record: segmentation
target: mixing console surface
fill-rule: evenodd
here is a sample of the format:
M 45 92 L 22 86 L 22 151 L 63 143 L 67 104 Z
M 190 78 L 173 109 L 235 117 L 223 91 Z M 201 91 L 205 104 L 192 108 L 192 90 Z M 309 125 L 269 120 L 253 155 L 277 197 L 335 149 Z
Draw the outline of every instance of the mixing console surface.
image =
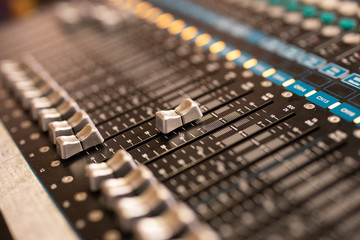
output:
M 207 239 L 360 239 L 360 56 L 360 36 L 359 31 L 360 7 L 356 1 L 325 0 L 225 0 L 187 0 L 177 1 L 155 0 L 110 0 L 105 2 L 76 1 L 46 5 L 24 21 L 11 21 L 1 25 L 0 128 L 0 182 L 4 190 L 0 199 L 0 210 L 14 239 Z

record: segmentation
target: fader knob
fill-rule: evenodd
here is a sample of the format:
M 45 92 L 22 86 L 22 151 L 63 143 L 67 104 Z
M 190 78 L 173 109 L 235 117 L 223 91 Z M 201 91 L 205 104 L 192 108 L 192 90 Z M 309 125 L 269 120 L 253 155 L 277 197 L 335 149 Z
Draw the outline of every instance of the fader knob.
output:
M 74 130 L 75 133 L 79 132 L 84 126 L 90 123 L 92 123 L 92 121 L 89 116 L 84 110 L 81 110 L 77 112 L 67 120 L 69 124 Z
M 203 115 L 197 103 L 191 99 L 189 98 L 187 98 L 182 101 L 179 106 L 176 107 L 174 111 L 181 116 L 183 124 L 186 124 L 193 121 L 198 119 L 202 117 Z
M 174 110 L 167 110 L 165 111 L 160 111 L 156 112 L 156 127 L 162 132 L 166 134 L 177 128 L 181 127 L 183 125 L 182 121 L 181 116 L 177 114 Z
M 67 136 L 74 135 L 72 128 L 67 121 L 55 121 L 50 123 L 49 124 L 49 132 L 50 140 L 54 143 L 52 144 L 56 144 L 56 138 L 60 136 Z
M 79 140 L 76 136 L 72 135 L 73 136 L 65 136 L 57 137 L 56 142 L 57 147 L 57 151 L 60 156 L 62 159 L 66 159 L 82 151 L 83 149 L 81 144 Z
M 104 162 L 102 163 L 92 163 L 87 165 L 85 170 L 87 175 L 89 179 L 90 190 L 95 192 L 96 191 L 100 190 L 101 184 L 104 180 L 108 179 L 113 177 L 113 172 L 111 168 Z
M 114 171 L 114 176 L 120 178 L 118 177 L 123 177 L 128 174 L 131 170 L 137 167 L 136 163 L 132 157 L 127 151 L 123 150 L 118 150 L 112 158 L 107 161 L 108 166 Z
M 102 143 L 104 140 L 103 138 L 96 127 L 92 124 L 87 124 L 84 128 L 77 133 L 76 136 L 81 142 L 81 144 L 84 150 Z

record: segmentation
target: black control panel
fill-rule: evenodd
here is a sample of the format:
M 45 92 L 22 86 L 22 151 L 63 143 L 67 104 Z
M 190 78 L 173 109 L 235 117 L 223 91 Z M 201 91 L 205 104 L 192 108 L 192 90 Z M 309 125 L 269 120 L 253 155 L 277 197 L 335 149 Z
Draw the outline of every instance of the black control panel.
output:
M 1 121 L 15 142 L 29 166 L 79 238 L 90 239 L 358 239 L 360 235 L 360 114 L 359 27 L 360 7 L 356 1 L 234 0 L 188 0 L 178 1 L 152 0 L 146 1 L 112 0 L 107 2 L 69 2 L 48 5 L 24 20 L 3 23 L 0 27 L 1 78 L 0 85 L 0 103 Z

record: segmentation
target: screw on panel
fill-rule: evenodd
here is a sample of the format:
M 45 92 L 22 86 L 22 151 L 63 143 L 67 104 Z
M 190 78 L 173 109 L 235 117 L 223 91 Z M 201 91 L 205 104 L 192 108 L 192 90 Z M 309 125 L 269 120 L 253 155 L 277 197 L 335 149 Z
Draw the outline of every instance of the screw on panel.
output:
M 288 91 L 285 91 L 284 93 L 283 91 L 281 95 L 286 98 L 289 98 L 293 96 L 293 93 Z
M 73 177 L 71 176 L 65 176 L 62 178 L 62 182 L 65 183 L 71 183 L 73 181 Z
M 310 110 L 315 108 L 315 105 L 311 103 L 306 103 L 305 105 L 304 103 L 304 108 Z
M 266 81 L 262 81 L 261 84 L 262 87 L 270 87 L 274 84 L 272 82 L 265 80 Z

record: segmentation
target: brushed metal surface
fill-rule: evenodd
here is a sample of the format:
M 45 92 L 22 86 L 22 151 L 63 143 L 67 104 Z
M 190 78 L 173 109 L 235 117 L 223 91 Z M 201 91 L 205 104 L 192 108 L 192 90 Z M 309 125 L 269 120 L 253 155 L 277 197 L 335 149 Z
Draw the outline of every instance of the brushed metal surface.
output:
M 79 237 L 69 224 L 51 199 L 34 174 L 4 126 L 0 120 L 0 208 L 10 231 L 14 239 L 23 240 L 56 239 L 63 240 L 63 239 L 72 240 L 79 239 Z

